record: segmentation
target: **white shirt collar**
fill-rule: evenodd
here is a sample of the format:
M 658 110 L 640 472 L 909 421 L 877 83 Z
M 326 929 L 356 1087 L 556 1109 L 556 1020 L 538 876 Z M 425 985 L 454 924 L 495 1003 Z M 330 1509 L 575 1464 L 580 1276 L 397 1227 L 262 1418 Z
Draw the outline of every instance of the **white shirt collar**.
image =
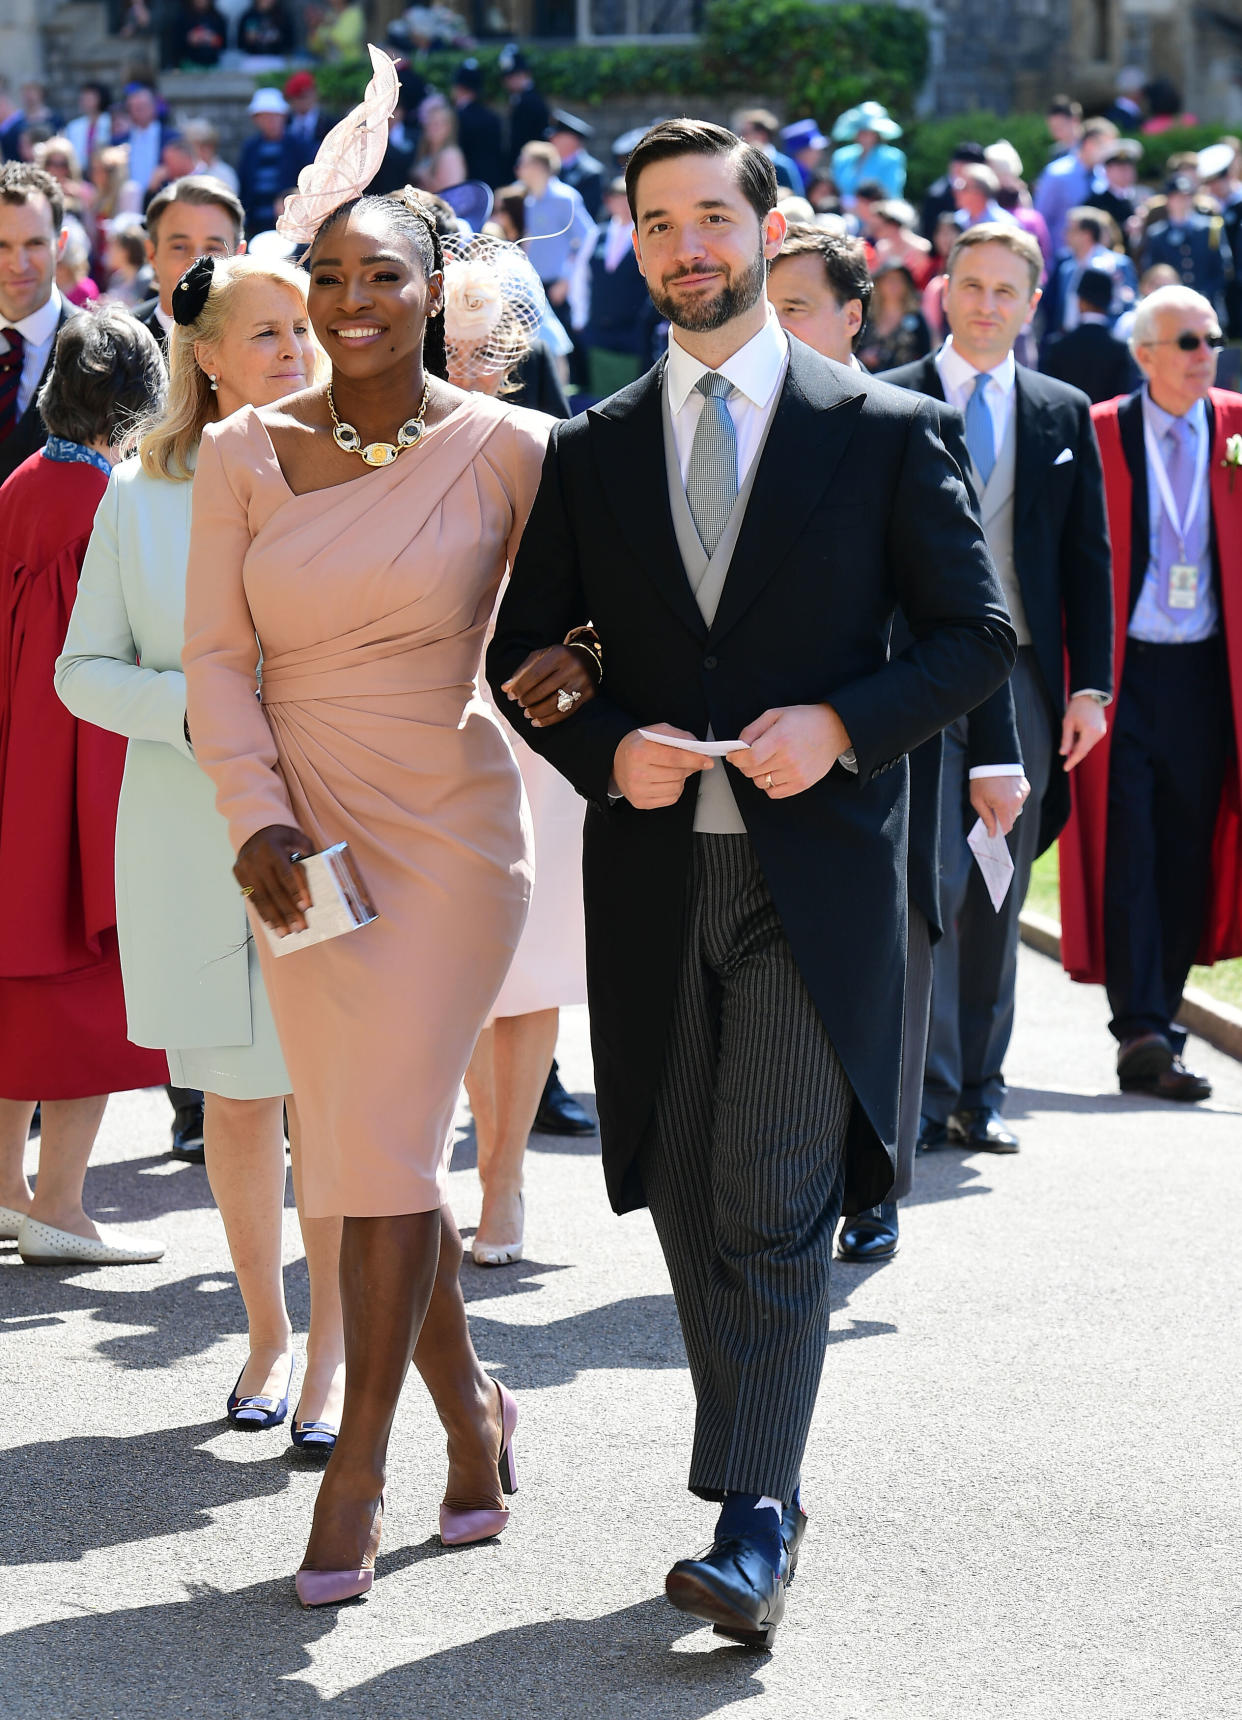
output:
M 50 340 L 54 334 L 61 315 L 62 303 L 58 287 L 53 283 L 50 296 L 44 305 L 18 322 L 10 324 L 5 321 L 1 326 L 10 326 L 16 329 L 28 345 L 41 346 Z
M 756 408 L 766 408 L 782 381 L 789 351 L 788 340 L 770 303 L 764 325 L 745 345 L 717 368 Z M 670 407 L 674 413 L 680 412 L 692 390 L 709 368 L 683 348 L 677 341 L 675 327 L 670 327 L 668 350 L 667 381 Z
M 175 324 L 175 320 L 170 313 L 166 313 L 158 302 L 155 307 L 155 315 L 157 320 L 167 336 L 171 338 Z
M 972 388 L 979 371 L 955 349 L 951 334 L 936 357 L 935 362 L 942 381 L 946 388 L 955 392 Z M 1013 392 L 1016 381 L 1016 362 L 1012 350 L 997 366 L 986 372 L 1006 396 Z

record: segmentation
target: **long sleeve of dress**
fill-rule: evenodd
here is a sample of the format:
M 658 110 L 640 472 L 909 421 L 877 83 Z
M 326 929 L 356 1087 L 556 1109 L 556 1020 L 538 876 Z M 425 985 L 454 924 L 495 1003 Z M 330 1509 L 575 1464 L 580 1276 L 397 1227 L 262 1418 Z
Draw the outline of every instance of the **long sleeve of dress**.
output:
M 96 515 L 65 640 L 55 668 L 55 688 L 62 702 L 77 718 L 129 738 L 166 743 L 185 756 L 193 756 L 185 738 L 186 678 L 180 669 L 159 670 L 141 666 L 124 593 L 118 545 L 118 520 L 122 494 L 114 475 Z
M 216 806 L 227 820 L 235 853 L 256 831 L 272 825 L 296 825 L 271 731 L 256 693 L 261 652 L 243 582 L 244 563 L 252 538 L 247 506 L 235 491 L 222 441 L 238 434 L 235 428 L 208 426 L 201 445 L 194 483 L 191 539 L 187 578 L 185 668 L 190 731 L 196 759 L 216 783 Z

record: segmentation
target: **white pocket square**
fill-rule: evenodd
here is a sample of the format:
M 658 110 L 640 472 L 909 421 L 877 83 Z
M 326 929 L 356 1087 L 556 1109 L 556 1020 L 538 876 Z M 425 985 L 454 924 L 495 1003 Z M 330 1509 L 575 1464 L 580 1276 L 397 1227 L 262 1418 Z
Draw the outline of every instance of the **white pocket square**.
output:
M 1073 457 L 1072 450 L 1067 447 L 1061 451 L 1053 463 L 1056 466 L 1072 461 Z

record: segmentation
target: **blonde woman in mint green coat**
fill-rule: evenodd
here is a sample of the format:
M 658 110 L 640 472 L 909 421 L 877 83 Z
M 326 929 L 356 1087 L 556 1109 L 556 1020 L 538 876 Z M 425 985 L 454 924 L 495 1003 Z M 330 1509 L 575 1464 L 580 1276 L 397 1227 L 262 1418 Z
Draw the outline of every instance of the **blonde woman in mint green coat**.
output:
M 307 322 L 302 277 L 286 265 L 241 257 L 195 263 L 174 292 L 170 390 L 164 415 L 141 437 L 140 456 L 115 468 L 98 511 L 55 684 L 62 701 L 79 718 L 130 737 L 115 838 L 118 933 L 130 1039 L 166 1051 L 173 1084 L 204 1090 L 206 1166 L 224 1224 L 249 1323 L 249 1356 L 228 1401 L 228 1416 L 238 1426 L 263 1428 L 285 1420 L 293 1371 L 292 1334 L 282 1291 L 282 1228 L 285 1172 L 282 1115 L 289 1082 L 255 955 L 225 823 L 215 809 L 212 784 L 196 763 L 186 727 L 186 700 L 181 658 L 194 458 L 203 426 L 248 404 L 267 405 L 312 383 L 319 355 Z M 302 1220 L 312 1294 L 307 1366 L 293 1428 L 295 1444 L 330 1451 L 339 1417 L 344 1371 L 337 1279 L 340 1220 Z M 296 1121 L 291 1108 L 295 1189 L 298 1183 Z

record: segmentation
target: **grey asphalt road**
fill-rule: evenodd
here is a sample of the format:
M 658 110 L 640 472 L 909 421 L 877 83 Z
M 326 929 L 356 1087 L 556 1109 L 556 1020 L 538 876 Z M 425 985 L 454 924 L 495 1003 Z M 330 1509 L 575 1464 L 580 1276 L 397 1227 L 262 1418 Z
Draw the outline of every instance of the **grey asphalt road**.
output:
M 535 1137 L 528 1168 L 529 1259 L 501 1272 L 465 1271 L 479 1353 L 520 1398 L 519 1492 L 508 1532 L 493 1545 L 446 1551 L 434 1534 L 443 1477 L 442 1439 L 417 1380 L 407 1388 L 396 1428 L 379 1580 L 369 1600 L 340 1610 L 302 1612 L 292 1591 L 317 1481 L 280 1430 L 251 1437 L 226 1429 L 222 1405 L 244 1358 L 243 1316 L 203 1172 L 165 1158 L 168 1110 L 161 1093 L 118 1096 L 106 1118 L 87 1196 L 100 1215 L 154 1228 L 169 1246 L 158 1267 L 84 1271 L 26 1269 L 0 1244 L 0 1714 L 7 1720 L 474 1720 L 699 1720 L 728 1711 L 837 1720 L 1154 1720 L 1235 1715 L 1242 1659 L 1238 1637 L 1239 1216 L 1242 1157 L 1242 1067 L 1196 1044 L 1192 1058 L 1217 1084 L 1211 1104 L 1187 1110 L 1114 1093 L 1102 995 L 1070 985 L 1046 958 L 1023 951 L 1010 1109 L 1024 1148 L 1014 1159 L 949 1151 L 921 1160 L 898 1259 L 880 1269 L 836 1268 L 833 1334 L 805 1470 L 812 1521 L 786 1623 L 768 1657 L 725 1646 L 663 1601 L 665 1568 L 709 1539 L 713 1512 L 683 1491 L 692 1399 L 666 1276 L 646 1214 L 616 1220 L 607 1209 L 594 1144 Z M 569 1085 L 588 1096 L 592 1080 L 583 1011 L 565 1017 L 560 1056 Z M 464 1112 L 453 1176 L 453 1203 L 464 1228 L 478 1216 L 472 1141 Z M 304 1332 L 307 1286 L 289 1211 L 287 1284 L 296 1325 Z

